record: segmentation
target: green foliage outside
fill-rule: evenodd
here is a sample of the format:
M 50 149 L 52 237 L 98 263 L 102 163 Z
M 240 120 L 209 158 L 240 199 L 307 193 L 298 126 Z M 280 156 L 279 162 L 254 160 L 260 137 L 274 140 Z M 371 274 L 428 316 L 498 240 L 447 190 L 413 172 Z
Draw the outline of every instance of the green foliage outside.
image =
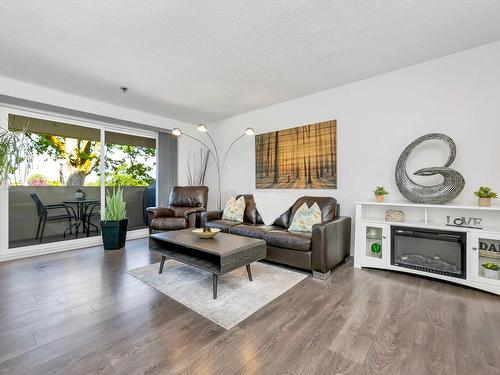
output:
M 155 180 L 149 173 L 154 169 L 150 166 L 142 163 L 137 163 L 137 160 L 142 159 L 155 158 L 155 149 L 153 148 L 124 145 L 107 145 L 108 154 L 112 155 L 116 150 L 120 150 L 125 156 L 127 160 L 116 160 L 107 155 L 106 160 L 106 171 L 112 170 L 112 173 L 106 173 L 106 181 L 107 185 L 118 186 L 148 186 Z
M 43 155 L 55 161 L 63 159 L 72 171 L 66 180 L 66 186 L 100 186 L 100 180 L 93 183 L 85 183 L 86 176 L 99 169 L 99 155 L 100 143 L 96 141 L 76 139 L 37 133 L 27 133 L 29 148 L 34 155 Z M 148 186 L 155 180 L 150 174 L 153 168 L 149 165 L 137 161 L 155 157 L 155 148 L 111 144 L 107 144 L 107 152 L 105 160 L 105 172 L 106 185 L 117 186 Z M 47 181 L 46 185 L 42 177 L 37 180 L 33 179 L 34 183 L 40 186 L 55 185 L 55 181 Z
M 66 181 L 66 186 L 83 186 L 86 177 L 91 173 L 98 168 L 99 160 L 98 152 L 99 148 L 99 142 L 88 140 L 83 140 L 45 134 L 31 133 L 27 133 L 30 140 L 31 140 L 32 154 L 45 155 L 53 160 L 64 160 L 71 169 L 71 172 Z
M 35 174 L 30 175 L 27 180 L 28 186 L 61 186 L 61 182 L 52 180 L 47 179 L 44 175 L 39 173 L 35 173 Z

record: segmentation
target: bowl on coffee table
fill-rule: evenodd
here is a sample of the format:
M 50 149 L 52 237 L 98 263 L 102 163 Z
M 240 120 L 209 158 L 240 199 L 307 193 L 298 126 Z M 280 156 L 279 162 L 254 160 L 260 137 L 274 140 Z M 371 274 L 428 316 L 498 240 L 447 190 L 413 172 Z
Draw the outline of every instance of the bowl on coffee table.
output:
M 212 228 L 197 228 L 192 230 L 192 234 L 193 233 L 198 237 L 202 239 L 210 239 L 216 236 L 220 231 L 220 229 Z

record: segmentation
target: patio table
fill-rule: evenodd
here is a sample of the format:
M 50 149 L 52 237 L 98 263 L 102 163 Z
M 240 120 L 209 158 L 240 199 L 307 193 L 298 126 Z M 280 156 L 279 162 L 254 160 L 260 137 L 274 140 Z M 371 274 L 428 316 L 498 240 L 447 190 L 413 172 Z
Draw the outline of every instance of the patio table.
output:
M 96 204 L 100 202 L 100 200 L 98 199 L 89 199 L 85 198 L 79 199 L 74 198 L 76 199 L 72 199 L 64 200 L 63 203 L 65 204 L 69 204 L 76 205 L 76 221 L 75 225 L 76 229 L 76 237 L 78 238 L 79 229 L 81 224 L 83 223 L 82 218 L 84 214 L 85 214 L 88 207 L 92 204 Z

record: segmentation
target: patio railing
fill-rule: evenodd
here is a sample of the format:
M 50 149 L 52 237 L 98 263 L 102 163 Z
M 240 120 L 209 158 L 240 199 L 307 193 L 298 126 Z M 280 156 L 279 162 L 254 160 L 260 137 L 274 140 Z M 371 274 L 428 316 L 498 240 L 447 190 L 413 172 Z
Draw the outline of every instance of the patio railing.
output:
M 38 217 L 36 208 L 33 200 L 29 194 L 36 193 L 44 205 L 61 203 L 65 200 L 74 199 L 77 187 L 55 186 L 13 186 L 9 188 L 9 239 L 10 247 L 26 246 L 30 241 L 35 239 L 38 222 Z M 123 186 L 124 198 L 127 204 L 127 212 L 129 220 L 128 226 L 129 230 L 144 228 L 144 199 L 145 187 Z M 63 240 L 63 234 L 67 224 L 64 222 L 54 222 L 46 225 L 44 237 L 44 242 Z M 82 188 L 87 198 L 96 199 L 100 199 L 100 187 L 92 187 L 86 186 Z M 76 238 L 74 236 L 66 236 L 66 239 Z M 98 223 L 99 218 L 95 218 L 93 222 Z M 91 234 L 95 235 L 95 231 Z

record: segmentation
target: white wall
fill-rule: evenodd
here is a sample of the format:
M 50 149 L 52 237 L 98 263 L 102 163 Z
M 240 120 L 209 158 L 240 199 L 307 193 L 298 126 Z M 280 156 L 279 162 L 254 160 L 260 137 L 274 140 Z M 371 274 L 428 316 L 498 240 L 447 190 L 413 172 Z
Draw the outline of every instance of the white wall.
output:
M 240 115 L 208 125 L 223 149 L 249 126 L 254 127 L 258 134 L 332 119 L 338 119 L 338 190 L 255 190 L 254 140 L 245 138 L 235 147 L 227 164 L 223 180 L 223 199 L 237 193 L 257 192 L 261 202 L 274 206 L 277 214 L 298 197 L 307 194 L 332 196 L 340 200 L 343 215 L 354 216 L 354 201 L 373 199 L 372 190 L 377 185 L 385 185 L 391 193 L 387 200 L 399 201 L 403 200 L 394 182 L 394 166 L 401 152 L 413 139 L 430 132 L 443 132 L 455 140 L 457 147 L 457 157 L 453 166 L 465 176 L 466 188 L 455 202 L 476 203 L 472 192 L 480 185 L 489 185 L 500 191 L 500 41 L 379 76 Z M 427 166 L 437 166 L 447 158 L 447 149 L 441 144 L 422 145 L 411 160 L 411 169 Z M 211 190 L 216 190 L 212 180 L 210 184 Z

